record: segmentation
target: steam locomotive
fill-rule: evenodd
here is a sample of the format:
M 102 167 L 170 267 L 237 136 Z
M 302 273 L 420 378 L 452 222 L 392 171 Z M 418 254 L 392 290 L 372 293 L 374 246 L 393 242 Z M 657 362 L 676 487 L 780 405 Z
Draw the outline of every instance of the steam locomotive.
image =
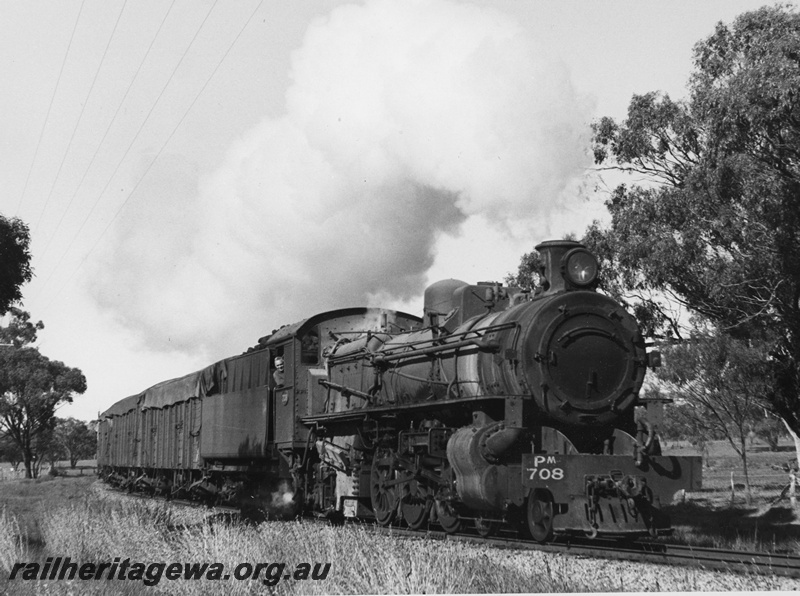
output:
M 647 367 L 657 364 L 657 352 L 648 353 L 635 320 L 615 301 L 597 291 L 599 262 L 582 244 L 570 241 L 550 241 L 537 245 L 542 261 L 542 284 L 531 293 L 489 282 L 472 285 L 454 279 L 435 283 L 426 290 L 423 317 L 386 309 L 352 308 L 320 313 L 263 337 L 251 350 L 119 401 L 99 417 L 98 472 L 110 483 L 132 490 L 245 505 L 273 514 L 365 518 L 383 525 L 441 528 L 449 533 L 472 529 L 485 536 L 502 528 L 516 530 L 544 543 L 559 534 L 632 537 L 667 533 L 671 523 L 662 510 L 679 490 L 697 490 L 701 482 L 701 458 L 661 455 L 656 433 L 658 405 L 638 395 Z

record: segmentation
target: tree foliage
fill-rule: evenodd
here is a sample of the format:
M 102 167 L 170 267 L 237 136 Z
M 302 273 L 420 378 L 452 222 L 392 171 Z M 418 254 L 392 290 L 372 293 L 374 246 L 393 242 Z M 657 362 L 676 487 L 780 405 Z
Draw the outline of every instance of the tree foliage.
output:
M 521 258 L 519 266 L 516 274 L 510 274 L 506 276 L 505 281 L 506 285 L 513 287 L 518 287 L 526 291 L 531 291 L 541 284 L 543 276 L 541 271 L 543 264 L 540 254 L 535 249 L 530 252 L 524 254 Z
M 772 416 L 763 416 L 757 420 L 753 427 L 753 431 L 756 436 L 766 443 L 770 451 L 779 451 L 779 443 L 781 439 L 787 436 L 786 428 L 782 421 Z
M 21 450 L 17 444 L 5 433 L 0 433 L 0 462 L 7 462 L 11 464 L 12 470 L 16 471 L 23 459 Z
M 80 369 L 68 367 L 61 362 L 51 360 L 25 343 L 19 345 L 0 347 L 0 431 L 16 444 L 22 452 L 27 478 L 35 474 L 34 458 L 37 440 L 54 429 L 55 423 L 54 412 L 59 404 L 72 402 L 74 393 L 83 393 L 86 389 L 86 380 Z M 17 331 L 2 330 L 14 335 L 19 329 L 32 331 L 34 340 L 36 326 L 31 330 L 28 313 L 20 312 L 13 316 L 9 329 L 14 327 Z
M 72 468 L 75 468 L 78 460 L 92 458 L 96 452 L 97 440 L 96 433 L 91 430 L 85 422 L 72 418 L 65 419 L 57 419 L 54 435 L 56 441 L 62 449 L 62 453 L 66 456 L 69 461 Z
M 532 291 L 540 285 L 544 280 L 544 263 L 539 252 L 534 248 L 531 252 L 523 254 L 516 273 L 507 275 L 504 280 L 506 285 L 520 288 L 526 291 Z M 576 241 L 574 234 L 566 234 L 562 240 Z
M 30 264 L 31 258 L 29 249 L 30 235 L 27 226 L 20 220 L 16 218 L 10 219 L 0 215 L 0 315 L 5 314 L 13 304 L 22 299 L 21 286 L 32 280 L 33 272 Z
M 711 430 L 699 419 L 698 410 L 694 405 L 682 400 L 675 403 L 670 403 L 665 406 L 664 420 L 659 430 L 666 440 L 686 441 L 693 445 L 699 446 L 710 440 L 724 440 L 725 436 L 716 429 Z
M 624 122 L 604 118 L 594 124 L 594 159 L 602 167 L 632 171 L 644 177 L 647 183 L 618 187 L 606 202 L 611 215 L 611 227 L 591 226 L 584 241 L 603 258 L 607 275 L 620 291 L 639 295 L 637 313 L 650 333 L 676 334 L 675 322 L 662 308 L 670 300 L 713 323 L 734 338 L 770 339 L 771 383 L 766 390 L 772 409 L 800 434 L 800 195 L 800 18 L 791 8 L 776 6 L 745 13 L 729 25 L 719 24 L 713 34 L 695 46 L 689 98 L 681 103 L 655 92 L 633 97 Z
M 673 387 L 673 395 L 686 403 L 682 414 L 688 416 L 695 431 L 710 436 L 722 436 L 727 440 L 741 459 L 749 496 L 750 491 L 747 463 L 747 436 L 754 425 L 762 416 L 763 398 L 771 380 L 767 359 L 767 350 L 765 346 L 735 339 L 725 334 L 716 333 L 707 335 L 695 334 L 686 342 L 670 346 L 663 355 L 668 366 L 658 369 L 659 378 Z
M 11 307 L 8 312 L 12 315 L 9 324 L 5 327 L 0 327 L 0 344 L 10 344 L 17 348 L 34 343 L 37 339 L 38 331 L 44 329 L 44 325 L 41 320 L 34 324 L 30 320 L 30 314 L 27 312 L 15 307 Z
M 38 477 L 42 463 L 48 462 L 52 465 L 65 457 L 64 449 L 55 439 L 55 429 L 47 427 L 35 435 L 31 442 L 30 451 L 30 469 L 32 478 Z M 24 463 L 25 457 L 22 448 L 7 433 L 0 436 L 0 461 L 6 461 L 10 463 L 13 470 L 17 471 L 19 464 Z
M 50 467 L 50 472 L 55 475 L 57 473 L 55 470 L 57 462 L 65 456 L 64 448 L 57 440 L 55 430 L 55 422 L 51 425 L 49 425 L 40 432 L 36 434 L 31 446 L 31 468 L 33 477 L 38 477 L 43 464 L 47 463 Z

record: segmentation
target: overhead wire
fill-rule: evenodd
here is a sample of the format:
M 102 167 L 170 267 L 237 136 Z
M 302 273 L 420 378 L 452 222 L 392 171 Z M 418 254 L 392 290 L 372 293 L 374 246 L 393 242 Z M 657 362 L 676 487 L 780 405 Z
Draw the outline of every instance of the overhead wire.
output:
M 77 131 L 79 127 L 93 91 L 99 75 L 106 58 L 110 46 L 116 32 L 127 2 L 127 0 L 123 0 L 122 6 L 116 20 L 103 52 L 101 59 L 93 78 L 74 127 L 47 197 L 34 230 L 34 236 L 38 229 L 43 216 L 46 211 L 63 168 L 65 162 L 73 143 Z M 50 237 L 46 246 L 41 255 L 43 257 L 51 243 L 73 201 L 70 201 L 62 214 L 56 229 Z
M 42 253 L 41 258 L 43 258 L 53 239 L 78 193 L 83 186 L 84 182 L 121 110 L 147 59 L 160 33 L 177 0 L 172 0 L 157 29 L 142 59 L 114 113 L 107 127 L 79 181 L 64 213 L 48 243 Z M 71 248 L 75 241 L 79 236 L 98 203 L 102 193 L 96 200 L 78 230 L 73 237 L 64 253 L 68 252 Z
M 59 269 L 65 257 L 69 252 L 103 196 L 110 185 L 151 116 L 187 55 L 191 49 L 219 0 L 215 0 L 197 29 L 182 55 L 171 72 L 169 77 L 156 98 L 138 129 L 105 185 L 97 196 L 91 209 L 65 251 L 62 251 L 59 260 L 40 289 L 40 295 L 53 276 Z
M 29 183 L 33 169 L 37 159 L 44 133 L 48 123 L 54 102 L 71 48 L 85 2 L 85 0 L 82 0 L 64 56 L 53 92 L 48 107 L 42 127 L 38 138 L 30 168 L 29 168 L 21 194 L 14 215 L 16 217 L 22 205 Z
M 202 94 L 205 90 L 236 43 L 255 15 L 265 0 L 261 0 L 245 22 L 220 59 L 217 64 L 184 113 L 145 170 L 134 187 L 120 206 L 97 239 L 78 265 L 52 296 L 51 300 L 44 307 L 49 307 L 66 285 L 84 264 L 110 228 L 113 223 L 131 199 L 140 185 L 162 153 Z

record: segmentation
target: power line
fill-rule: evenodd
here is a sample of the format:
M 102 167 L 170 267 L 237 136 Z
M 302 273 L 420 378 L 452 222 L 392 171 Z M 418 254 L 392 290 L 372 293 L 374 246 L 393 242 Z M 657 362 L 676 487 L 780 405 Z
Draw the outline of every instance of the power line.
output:
M 176 0 L 172 0 L 172 2 L 165 13 L 155 34 L 149 45 L 145 54 L 139 64 L 137 69 L 117 107 L 115 112 L 95 150 L 76 188 L 71 197 L 66 210 L 64 211 L 55 231 L 51 237 L 40 258 L 43 258 L 52 241 L 53 238 L 60 228 L 66 214 L 69 210 L 75 198 L 82 187 L 85 180 L 94 162 L 126 100 L 129 93 L 137 79 L 165 23 L 175 4 Z M 64 253 L 68 252 L 84 227 L 99 201 L 100 195 L 95 202 L 78 230 L 71 240 L 67 249 Z
M 72 44 L 78 23 L 86 0 L 82 0 L 73 28 L 67 48 L 60 69 L 56 83 L 39 136 L 32 161 L 14 214 L 15 218 L 22 204 L 38 154 L 47 124 L 58 88 L 59 88 L 64 69 Z
M 99 64 L 84 101 L 79 115 L 58 168 L 56 174 L 34 230 L 34 236 L 38 228 L 42 218 L 47 209 L 67 156 L 71 148 L 77 130 L 82 120 L 85 110 L 90 98 L 100 72 L 104 63 L 110 46 L 115 34 L 126 5 L 128 0 L 124 0 L 122 6 L 104 50 Z M 42 254 L 43 257 L 59 228 L 64 218 L 72 203 L 71 200 L 63 214 L 55 230 L 51 236 Z
M 145 170 L 139 180 L 104 229 L 93 245 L 70 275 L 55 293 L 45 307 L 46 309 L 55 300 L 66 285 L 80 269 L 108 231 L 113 223 L 130 200 L 152 167 L 187 116 L 214 76 L 261 6 L 265 0 L 261 0 L 241 28 L 203 85 L 157 153 Z
M 105 185 L 97 196 L 91 209 L 84 220 L 81 226 L 74 236 L 66 250 L 61 253 L 61 257 L 48 278 L 42 286 L 41 294 L 56 271 L 58 271 L 61 264 L 66 255 L 72 247 L 97 206 L 100 200 L 110 185 L 148 121 L 173 79 L 175 74 L 193 46 L 200 32 L 203 28 L 218 1 L 219 0 L 215 0 L 184 51 L 181 57 L 172 71 L 168 79 L 156 98 L 138 129 Z

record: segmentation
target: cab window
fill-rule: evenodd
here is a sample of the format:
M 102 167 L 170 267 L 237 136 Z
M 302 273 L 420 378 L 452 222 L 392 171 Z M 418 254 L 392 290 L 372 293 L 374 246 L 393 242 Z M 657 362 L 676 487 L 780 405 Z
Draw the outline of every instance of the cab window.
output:
M 301 363 L 307 365 L 316 365 L 319 361 L 319 341 L 318 328 L 314 327 L 305 334 L 301 339 Z

